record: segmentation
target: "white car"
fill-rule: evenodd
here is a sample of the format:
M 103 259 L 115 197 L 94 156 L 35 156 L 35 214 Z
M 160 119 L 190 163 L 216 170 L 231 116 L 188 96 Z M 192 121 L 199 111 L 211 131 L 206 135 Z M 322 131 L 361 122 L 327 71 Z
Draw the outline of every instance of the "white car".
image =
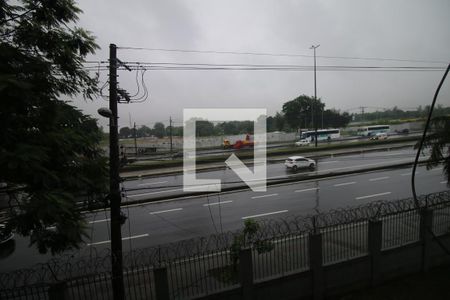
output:
M 305 139 L 302 139 L 296 142 L 295 143 L 296 146 L 309 146 L 310 144 L 310 142 L 309 141 Z
M 369 139 L 374 140 L 381 140 L 386 139 L 388 138 L 388 134 L 386 133 L 377 133 Z
M 293 157 L 288 157 L 285 161 L 285 165 L 288 169 L 292 169 L 294 171 L 301 168 L 305 168 L 314 169 L 316 166 L 316 162 L 312 159 L 301 156 L 291 156 Z

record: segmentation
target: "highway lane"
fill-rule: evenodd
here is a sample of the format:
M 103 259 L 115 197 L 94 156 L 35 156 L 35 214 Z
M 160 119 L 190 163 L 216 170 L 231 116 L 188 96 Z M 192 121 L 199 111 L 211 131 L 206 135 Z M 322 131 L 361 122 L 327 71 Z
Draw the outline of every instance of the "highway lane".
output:
M 358 205 L 380 200 L 392 200 L 410 197 L 411 168 L 402 168 L 393 170 L 381 171 L 287 184 L 272 186 L 264 193 L 256 193 L 249 190 L 219 194 L 207 197 L 203 196 L 124 207 L 122 211 L 130 217 L 122 228 L 124 250 L 148 247 L 240 228 L 246 218 L 262 219 L 267 218 L 273 219 L 284 218 L 293 215 L 304 215 L 342 207 Z M 98 251 L 109 247 L 109 212 L 105 210 L 87 214 L 90 237 L 80 252 L 87 255 L 92 251 Z M 28 249 L 26 240 L 17 236 L 15 251 L 0 263 L 4 271 L 29 266 L 37 262 L 47 260 L 49 256 L 41 256 L 33 249 Z M 442 191 L 447 189 L 442 173 L 442 169 L 435 169 L 427 171 L 425 167 L 419 167 L 416 180 L 419 194 Z
M 283 162 L 272 163 L 267 165 L 267 180 L 283 178 L 295 175 L 322 174 L 340 171 L 347 171 L 354 168 L 361 168 L 374 167 L 396 163 L 413 161 L 415 153 L 412 147 L 399 150 L 385 151 L 346 155 L 317 159 L 317 167 L 315 171 L 305 170 L 300 170 L 295 173 L 286 169 Z M 164 176 L 156 178 L 144 178 L 136 180 L 132 180 L 124 182 L 124 188 L 128 199 L 133 200 L 149 199 L 164 196 L 173 196 L 183 194 L 183 185 L 182 174 L 176 175 Z M 220 178 L 223 187 L 242 185 L 241 179 L 232 170 L 228 169 L 217 170 L 202 172 L 198 172 L 197 176 L 199 179 Z
M 284 217 L 288 215 L 302 215 L 319 211 L 327 211 L 331 209 L 353 205 L 362 204 L 378 200 L 390 200 L 404 198 L 411 196 L 409 185 L 410 177 L 406 168 L 401 170 L 375 172 L 293 184 L 288 184 L 269 187 L 268 191 L 262 194 L 246 191 L 224 194 L 220 196 L 200 197 L 183 201 L 172 201 L 138 206 L 133 210 L 132 215 L 139 214 L 153 224 L 149 224 L 150 228 L 156 228 L 151 234 L 156 233 L 164 238 L 176 232 L 182 233 L 193 232 L 197 232 L 201 235 L 215 232 L 215 227 L 223 227 L 225 231 L 241 227 L 243 218 L 260 215 L 272 213 L 266 216 L 270 218 Z M 446 188 L 439 170 L 427 171 L 422 166 L 417 176 L 417 190 L 423 193 L 436 192 Z M 220 215 L 223 220 L 220 225 Z M 182 231 L 175 230 L 182 227 Z

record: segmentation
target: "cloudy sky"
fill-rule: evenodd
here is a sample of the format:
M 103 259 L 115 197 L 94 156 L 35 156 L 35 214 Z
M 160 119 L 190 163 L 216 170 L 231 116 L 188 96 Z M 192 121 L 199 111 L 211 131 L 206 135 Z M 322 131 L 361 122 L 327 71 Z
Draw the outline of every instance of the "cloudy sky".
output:
M 450 62 L 450 0 L 379 0 L 375 1 L 349 0 L 334 1 L 232 0 L 223 1 L 205 0 L 141 0 L 120 1 L 116 0 L 81 0 L 78 5 L 84 12 L 80 17 L 79 25 L 93 32 L 101 49 L 88 60 L 108 60 L 108 45 L 113 42 L 119 47 L 139 47 L 151 49 L 176 49 L 223 52 L 243 52 L 277 54 L 294 54 L 289 56 L 178 52 L 146 50 L 118 49 L 118 56 L 122 61 L 154 63 L 169 62 L 203 64 L 297 65 L 310 67 L 314 64 L 310 46 L 320 44 L 317 53 L 317 66 L 359 66 L 446 67 L 446 62 Z M 128 126 L 131 120 L 137 124 L 150 126 L 159 121 L 167 123 L 170 115 L 176 122 L 181 122 L 183 108 L 207 108 L 216 107 L 239 108 L 266 108 L 271 115 L 280 110 L 283 103 L 301 94 L 314 95 L 313 71 L 308 68 L 300 71 L 252 71 L 158 70 L 146 71 L 144 79 L 150 95 L 145 102 L 119 105 L 120 126 Z M 377 70 L 365 71 L 328 69 L 317 72 L 317 92 L 328 108 L 358 112 L 357 107 L 366 106 L 366 111 L 397 106 L 401 108 L 412 108 L 430 104 L 443 71 L 393 71 Z M 136 92 L 135 72 L 119 71 L 119 84 L 132 94 Z M 107 106 L 106 100 L 98 99 L 93 102 L 73 101 L 77 106 L 94 116 L 98 107 Z M 443 86 L 439 103 L 450 106 L 450 82 Z M 105 81 L 107 72 L 102 72 L 101 80 Z M 399 60 L 381 60 L 386 58 Z

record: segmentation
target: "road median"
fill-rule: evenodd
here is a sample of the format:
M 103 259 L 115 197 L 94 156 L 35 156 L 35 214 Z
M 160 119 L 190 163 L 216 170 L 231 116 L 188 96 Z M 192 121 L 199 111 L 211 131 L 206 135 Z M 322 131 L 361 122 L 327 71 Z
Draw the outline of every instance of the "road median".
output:
M 335 145 L 326 145 L 316 148 L 309 147 L 305 148 L 292 147 L 287 149 L 274 149 L 275 151 L 268 152 L 267 158 L 267 163 L 274 163 L 286 160 L 286 155 L 294 154 L 307 156 L 314 159 L 352 154 L 381 151 L 387 151 L 414 146 L 417 137 L 407 139 L 406 138 L 381 141 L 369 141 L 362 143 L 347 145 L 349 144 Z M 157 162 L 157 163 L 128 166 L 121 170 L 121 177 L 126 180 L 131 180 L 139 178 L 166 176 L 181 174 L 183 173 L 183 163 L 181 159 L 175 161 Z M 210 171 L 223 169 L 227 167 L 224 162 L 227 157 L 231 154 L 228 152 L 222 156 L 210 157 L 204 157 L 197 160 L 196 170 L 200 172 Z M 251 166 L 253 162 L 253 154 L 248 153 L 235 153 L 247 166 Z
M 381 170 L 398 169 L 408 167 L 413 165 L 413 160 L 408 162 L 404 162 L 391 165 L 383 165 L 343 171 L 329 172 L 322 174 L 310 174 L 290 175 L 284 178 L 274 179 L 267 181 L 267 186 L 269 186 L 299 182 L 310 180 L 314 180 L 355 174 L 378 171 Z M 185 192 L 177 195 L 170 195 L 151 198 L 131 200 L 122 202 L 122 205 L 129 205 L 147 203 L 168 200 L 172 200 L 191 197 L 217 194 L 217 192 Z M 224 193 L 249 190 L 249 187 L 243 183 L 239 185 L 228 187 L 223 187 L 219 193 Z M 419 162 L 419 164 L 426 164 L 425 160 Z

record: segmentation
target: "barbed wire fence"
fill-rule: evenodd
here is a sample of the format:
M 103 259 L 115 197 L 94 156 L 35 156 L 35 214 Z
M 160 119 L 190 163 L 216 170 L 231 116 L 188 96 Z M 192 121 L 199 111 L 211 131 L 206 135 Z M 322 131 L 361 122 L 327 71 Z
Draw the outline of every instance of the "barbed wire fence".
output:
M 251 244 L 257 241 L 273 240 L 279 237 L 298 235 L 304 235 L 340 225 L 350 224 L 383 218 L 417 210 L 412 198 L 391 201 L 379 201 L 354 207 L 341 208 L 313 215 L 299 216 L 290 216 L 283 219 L 258 221 L 259 229 L 248 243 Z M 0 273 L 0 289 L 8 289 L 41 283 L 51 284 L 82 276 L 111 272 L 111 253 L 109 249 L 99 251 L 94 248 L 89 250 L 89 255 L 83 256 L 66 255 L 35 266 L 31 268 L 22 269 L 7 273 Z M 228 251 L 232 245 L 234 240 L 242 231 L 231 231 L 211 235 L 207 237 L 200 237 L 162 245 L 134 250 L 124 253 L 123 261 L 125 268 L 137 268 L 141 267 L 152 268 L 168 265 L 176 261 L 185 260 L 193 257 L 206 256 L 220 252 Z M 419 197 L 420 207 L 433 209 L 450 207 L 450 191 L 444 191 Z

